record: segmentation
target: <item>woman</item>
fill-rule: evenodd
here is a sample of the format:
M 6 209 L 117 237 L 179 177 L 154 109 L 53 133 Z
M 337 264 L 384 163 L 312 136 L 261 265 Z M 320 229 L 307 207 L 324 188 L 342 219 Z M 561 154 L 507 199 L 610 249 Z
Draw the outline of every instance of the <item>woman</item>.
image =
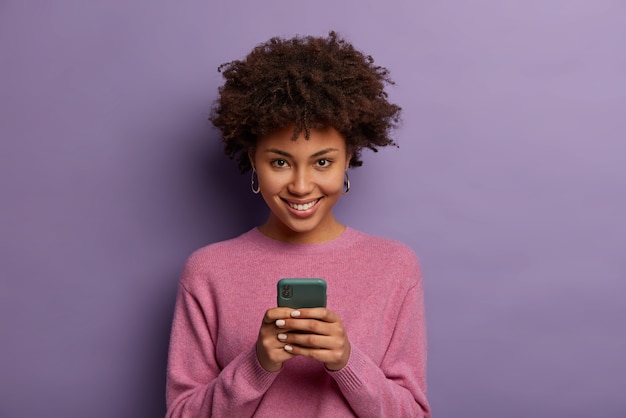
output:
M 333 215 L 333 205 L 350 189 L 347 168 L 361 165 L 361 150 L 396 144 L 388 136 L 397 123 L 401 108 L 388 102 L 384 88 L 390 81 L 387 71 L 332 32 L 326 38 L 298 37 L 291 39 L 274 38 L 254 49 L 245 59 L 220 66 L 225 80 L 210 119 L 221 131 L 226 154 L 238 160 L 241 172 L 251 171 L 252 192 L 260 193 L 271 211 L 266 223 L 236 238 L 204 247 L 189 256 L 182 275 L 172 329 L 167 380 L 167 417 L 277 417 L 409 417 L 430 417 L 425 384 L 426 348 L 421 275 L 415 254 L 404 244 L 363 234 L 340 223 Z M 276 308 L 276 281 L 290 277 L 324 278 L 328 285 L 328 308 Z

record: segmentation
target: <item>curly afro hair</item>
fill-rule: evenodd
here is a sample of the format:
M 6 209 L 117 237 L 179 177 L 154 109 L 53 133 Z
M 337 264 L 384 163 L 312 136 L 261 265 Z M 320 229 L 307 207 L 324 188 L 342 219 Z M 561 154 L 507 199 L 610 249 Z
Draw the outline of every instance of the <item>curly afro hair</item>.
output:
M 226 81 L 219 89 L 219 96 L 214 105 L 209 120 L 221 131 L 225 153 L 231 158 L 237 158 L 240 170 L 243 174 L 251 168 L 247 151 L 255 147 L 257 139 L 277 129 L 294 125 L 293 140 L 297 139 L 304 129 L 304 137 L 309 139 L 310 129 L 332 126 L 345 138 L 347 150 L 351 154 L 350 167 L 362 166 L 361 151 L 365 147 L 377 152 L 377 147 L 397 144 L 389 137 L 389 132 L 398 125 L 401 108 L 387 100 L 385 85 L 393 83 L 386 68 L 375 66 L 373 58 L 363 54 L 334 32 L 330 32 L 328 37 L 295 37 L 287 40 L 275 37 L 253 49 L 244 60 L 237 60 L 221 65 L 218 69 Z

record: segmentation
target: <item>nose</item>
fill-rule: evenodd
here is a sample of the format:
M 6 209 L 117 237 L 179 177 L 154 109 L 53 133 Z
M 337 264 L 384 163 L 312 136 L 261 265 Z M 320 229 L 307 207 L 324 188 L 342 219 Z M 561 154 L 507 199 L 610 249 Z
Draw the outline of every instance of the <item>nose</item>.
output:
M 288 186 L 288 191 L 292 194 L 298 196 L 305 196 L 313 191 L 314 187 L 314 183 L 311 174 L 306 169 L 300 168 L 295 170 L 294 171 L 293 176 Z

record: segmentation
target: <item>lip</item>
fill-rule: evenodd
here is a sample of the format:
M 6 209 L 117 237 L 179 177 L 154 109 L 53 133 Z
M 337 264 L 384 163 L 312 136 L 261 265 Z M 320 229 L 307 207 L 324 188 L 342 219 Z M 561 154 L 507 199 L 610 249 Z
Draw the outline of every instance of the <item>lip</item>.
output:
M 314 214 L 319 206 L 319 204 L 323 198 L 321 196 L 320 198 L 304 200 L 305 201 L 298 201 L 283 199 L 281 199 L 284 203 L 290 213 L 299 218 L 305 218 L 310 216 Z M 299 210 L 291 205 L 307 205 L 313 203 L 311 207 L 305 210 Z

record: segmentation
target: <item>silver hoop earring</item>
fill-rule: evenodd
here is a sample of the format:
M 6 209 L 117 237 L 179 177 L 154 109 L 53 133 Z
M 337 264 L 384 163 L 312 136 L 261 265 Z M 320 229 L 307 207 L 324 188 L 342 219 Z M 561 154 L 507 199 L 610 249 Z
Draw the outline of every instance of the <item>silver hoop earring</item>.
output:
M 343 194 L 345 194 L 349 193 L 351 185 L 347 171 L 345 171 L 344 174 L 344 189 Z
M 260 185 L 259 183 L 255 189 L 255 177 L 256 171 L 253 167 L 252 169 L 251 180 L 251 189 L 254 194 L 258 194 L 260 191 Z M 257 176 L 257 184 L 258 182 L 258 174 Z

